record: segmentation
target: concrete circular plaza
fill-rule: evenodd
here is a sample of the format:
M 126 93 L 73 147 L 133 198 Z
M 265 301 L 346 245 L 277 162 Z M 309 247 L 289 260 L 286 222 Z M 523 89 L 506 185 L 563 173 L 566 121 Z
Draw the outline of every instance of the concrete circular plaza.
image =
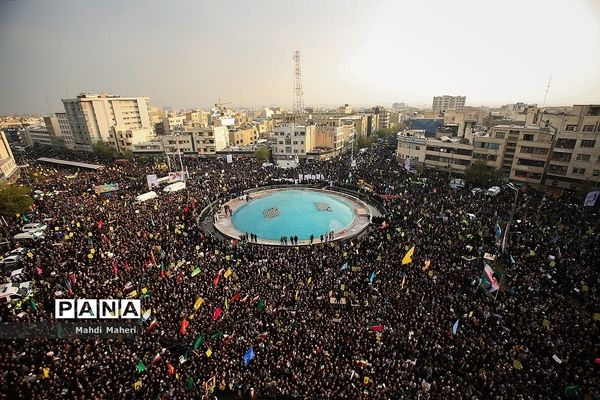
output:
M 298 245 L 310 245 L 310 235 L 314 236 L 313 244 L 321 243 L 321 234 L 325 238 L 333 231 L 333 240 L 347 239 L 360 233 L 369 225 L 372 213 L 372 207 L 353 195 L 331 190 L 295 186 L 262 189 L 231 200 L 220 208 L 214 218 L 214 226 L 224 236 L 234 239 L 239 239 L 246 234 L 253 234 L 257 236 L 255 243 L 270 245 L 282 245 L 281 239 L 284 235 L 288 240 L 287 245 L 291 245 L 289 240 L 290 236 L 298 236 Z

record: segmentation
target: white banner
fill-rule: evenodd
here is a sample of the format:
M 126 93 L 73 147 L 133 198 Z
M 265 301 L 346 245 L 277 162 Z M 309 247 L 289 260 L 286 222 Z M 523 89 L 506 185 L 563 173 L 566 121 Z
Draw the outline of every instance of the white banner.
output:
M 232 163 L 233 161 L 232 155 L 230 154 L 229 153 L 226 157 L 227 163 Z
M 589 192 L 586 197 L 584 202 L 584 206 L 594 206 L 600 194 L 600 191 L 592 191 L 594 192 Z

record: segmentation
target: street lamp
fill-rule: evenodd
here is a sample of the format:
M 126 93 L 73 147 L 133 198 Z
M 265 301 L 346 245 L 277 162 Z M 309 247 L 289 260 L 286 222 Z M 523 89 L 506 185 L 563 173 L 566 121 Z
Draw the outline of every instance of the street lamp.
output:
M 501 248 L 503 254 L 505 251 L 506 241 L 510 225 L 512 222 L 514 215 L 514 214 L 516 207 L 518 196 L 520 188 L 515 187 L 512 183 L 510 183 L 506 186 L 514 191 L 515 191 L 515 196 L 510 216 L 506 226 L 502 242 L 502 246 Z

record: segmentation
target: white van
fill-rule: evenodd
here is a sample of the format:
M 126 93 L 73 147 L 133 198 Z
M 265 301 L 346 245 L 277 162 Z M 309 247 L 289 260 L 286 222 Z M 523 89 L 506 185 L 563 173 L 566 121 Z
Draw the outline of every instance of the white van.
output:
M 11 283 L 0 285 L 0 303 L 5 303 L 3 304 L 11 303 L 24 298 L 31 294 L 31 287 L 32 281 L 17 283 Z
M 175 192 L 186 188 L 186 186 L 185 182 L 176 182 L 167 186 L 162 190 L 165 192 Z
M 149 191 L 151 192 L 144 193 L 140 195 L 139 195 L 134 199 L 138 202 L 143 202 L 148 200 L 153 199 L 157 197 L 157 193 L 153 191 Z

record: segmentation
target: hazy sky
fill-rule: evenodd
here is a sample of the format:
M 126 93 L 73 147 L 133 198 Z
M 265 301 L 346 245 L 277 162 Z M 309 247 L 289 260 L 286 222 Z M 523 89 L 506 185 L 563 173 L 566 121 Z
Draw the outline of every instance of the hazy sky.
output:
M 300 50 L 305 104 L 388 104 L 399 100 L 414 105 L 431 105 L 432 96 L 441 94 L 466 95 L 468 105 L 497 105 L 520 101 L 542 103 L 549 75 L 553 75 L 547 105 L 600 102 L 600 0 L 381 0 L 209 1 L 89 0 L 0 0 L 0 113 L 49 113 L 46 95 L 52 112 L 62 111 L 61 98 L 76 96 L 80 92 L 104 91 L 125 96 L 149 96 L 154 105 L 180 107 L 205 107 L 222 99 L 241 106 L 277 104 L 290 107 L 293 99 L 293 51 Z

